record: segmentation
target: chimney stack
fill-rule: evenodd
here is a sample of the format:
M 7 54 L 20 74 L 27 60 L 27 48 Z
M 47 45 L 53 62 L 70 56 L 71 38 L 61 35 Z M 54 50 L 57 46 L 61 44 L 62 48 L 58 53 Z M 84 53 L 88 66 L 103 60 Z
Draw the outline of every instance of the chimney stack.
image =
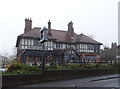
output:
M 74 36 L 74 30 L 72 21 L 68 23 L 68 31 L 73 38 Z
M 52 36 L 51 29 L 51 23 L 49 19 L 48 26 L 48 35 L 51 36 Z
M 117 47 L 117 43 L 116 42 L 112 42 L 111 47 L 112 48 L 113 48 Z
M 25 21 L 25 26 L 24 33 L 28 32 L 28 31 L 32 30 L 32 22 L 31 18 L 26 18 Z

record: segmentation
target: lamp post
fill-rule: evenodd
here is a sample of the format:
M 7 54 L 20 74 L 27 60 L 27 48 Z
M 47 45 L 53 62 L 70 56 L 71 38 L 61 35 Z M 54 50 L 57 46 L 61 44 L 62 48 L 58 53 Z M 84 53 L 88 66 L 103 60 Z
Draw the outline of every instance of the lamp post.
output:
M 44 64 L 45 66 L 44 60 L 45 62 L 44 55 L 44 41 L 45 43 L 48 39 L 48 31 L 47 27 L 44 26 L 43 29 L 40 30 L 40 41 L 39 42 L 43 44 L 42 55 L 42 66 L 41 67 L 43 72 L 44 70 Z

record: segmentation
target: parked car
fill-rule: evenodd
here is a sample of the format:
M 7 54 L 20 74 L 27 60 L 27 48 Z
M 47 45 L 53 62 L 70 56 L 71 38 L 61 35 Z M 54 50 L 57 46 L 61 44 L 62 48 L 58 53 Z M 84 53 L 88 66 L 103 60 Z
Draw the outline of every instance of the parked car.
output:
M 7 70 L 6 68 L 0 68 L 0 72 L 3 72 Z

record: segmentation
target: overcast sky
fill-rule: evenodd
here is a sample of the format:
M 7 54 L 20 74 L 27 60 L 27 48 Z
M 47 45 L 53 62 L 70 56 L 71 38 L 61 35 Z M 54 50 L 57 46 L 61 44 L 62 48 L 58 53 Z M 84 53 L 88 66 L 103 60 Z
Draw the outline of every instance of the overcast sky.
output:
M 78 34 L 82 33 L 88 35 L 92 35 L 95 37 L 95 41 L 96 40 L 110 47 L 111 47 L 111 42 L 118 42 L 118 1 L 120 0 L 1 0 L 0 3 L 0 49 L 0 53 L 6 52 L 12 53 L 13 49 L 14 48 L 16 44 L 17 36 L 23 33 L 24 32 L 25 22 L 24 23 L 25 18 L 32 18 L 32 27 L 40 27 L 47 26 L 47 23 L 49 19 L 51 20 L 51 24 L 53 29 L 63 30 L 67 31 L 67 26 L 68 22 L 73 21 L 74 31 L 75 32 Z

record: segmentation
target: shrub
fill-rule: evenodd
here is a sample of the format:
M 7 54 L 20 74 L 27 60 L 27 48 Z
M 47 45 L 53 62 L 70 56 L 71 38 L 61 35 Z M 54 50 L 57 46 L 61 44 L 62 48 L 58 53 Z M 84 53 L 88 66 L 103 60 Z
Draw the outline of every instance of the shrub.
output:
M 99 66 L 100 65 L 96 65 L 95 63 L 87 63 L 80 65 L 84 68 L 95 68 Z
M 57 65 L 57 68 L 55 69 L 60 70 L 64 69 L 64 67 L 60 65 Z
M 66 69 L 80 69 L 80 65 L 76 64 L 69 64 L 69 65 L 64 68 Z
M 113 68 L 120 68 L 120 63 L 115 63 L 110 66 Z
M 104 68 L 111 68 L 111 66 L 107 64 L 101 64 L 101 66 L 99 67 Z
M 30 66 L 26 64 L 18 63 L 13 63 L 11 64 L 10 64 L 6 72 L 6 74 L 10 73 L 11 74 L 21 74 L 34 73 L 40 73 L 41 71 L 41 69 L 35 66 Z
M 111 66 L 107 64 L 94 63 L 86 63 L 81 66 L 84 68 L 111 68 Z
M 45 68 L 47 70 L 56 70 L 57 69 L 57 65 L 46 65 Z
M 49 65 L 45 66 L 45 69 L 50 70 L 63 70 L 76 69 L 80 69 L 80 65 L 78 64 L 66 64 L 62 65 L 54 65 L 56 66 Z

